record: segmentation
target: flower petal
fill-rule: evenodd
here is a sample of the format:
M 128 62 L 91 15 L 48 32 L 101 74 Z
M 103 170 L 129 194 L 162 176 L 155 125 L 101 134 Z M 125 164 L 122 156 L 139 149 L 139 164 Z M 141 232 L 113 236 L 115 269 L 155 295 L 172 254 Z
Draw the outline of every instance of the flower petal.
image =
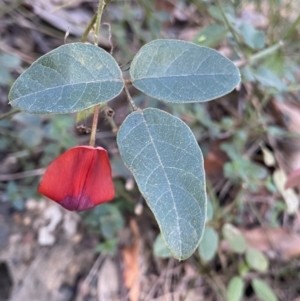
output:
M 50 164 L 45 173 L 39 186 L 38 191 L 42 194 L 59 203 L 68 210 L 75 211 L 80 211 L 88 209 L 105 202 L 111 201 L 114 197 L 114 187 L 111 175 L 111 169 L 109 159 L 106 150 L 100 147 L 95 148 L 88 146 L 78 146 L 67 151 Z

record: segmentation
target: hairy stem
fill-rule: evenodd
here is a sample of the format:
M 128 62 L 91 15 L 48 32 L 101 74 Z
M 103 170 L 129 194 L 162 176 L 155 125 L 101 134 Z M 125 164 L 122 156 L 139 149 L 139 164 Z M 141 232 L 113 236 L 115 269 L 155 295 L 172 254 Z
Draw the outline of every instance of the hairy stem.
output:
M 92 125 L 90 137 L 90 140 L 89 145 L 93 147 L 95 146 L 96 133 L 97 129 L 98 120 L 99 112 L 99 106 L 101 105 L 96 105 L 94 108 L 94 113 Z
M 94 44 L 97 45 L 98 45 L 98 37 L 101 24 L 101 22 L 102 14 L 106 4 L 105 1 L 106 0 L 99 0 L 98 11 L 97 10 L 96 23 L 94 37 Z
M 136 111 L 137 109 L 133 100 L 130 94 L 128 89 L 128 85 L 132 83 L 129 81 L 124 81 L 124 87 L 128 100 L 129 101 L 131 105 L 133 110 Z
M 6 113 L 0 115 L 0 120 L 4 119 L 14 114 L 21 112 L 19 109 L 12 109 L 12 110 Z
M 92 19 L 91 19 L 84 32 L 82 36 L 80 41 L 83 43 L 86 42 L 88 35 L 92 28 L 96 20 L 97 16 L 97 14 L 95 14 Z
M 236 43 L 240 50 L 241 49 L 242 49 L 239 39 L 235 31 L 235 30 L 230 23 L 227 17 L 220 0 L 217 0 L 217 4 L 221 12 L 222 16 L 224 20 L 224 22 L 227 28 L 231 33 Z M 241 52 L 237 50 L 239 49 L 235 49 L 235 50 L 239 55 L 240 53 Z M 236 48 L 235 46 L 232 47 Z

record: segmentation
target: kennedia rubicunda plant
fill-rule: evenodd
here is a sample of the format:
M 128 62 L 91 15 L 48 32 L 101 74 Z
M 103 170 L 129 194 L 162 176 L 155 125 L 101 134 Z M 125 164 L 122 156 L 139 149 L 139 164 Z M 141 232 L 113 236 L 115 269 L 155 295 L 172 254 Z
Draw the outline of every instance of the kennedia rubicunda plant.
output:
M 86 43 L 73 43 L 64 45 L 44 55 L 35 62 L 16 80 L 9 94 L 10 104 L 23 111 L 34 114 L 56 114 L 81 112 L 94 107 L 94 115 L 89 146 L 76 147 L 69 150 L 50 164 L 43 178 L 38 191 L 70 210 L 84 210 L 114 199 L 114 191 L 109 161 L 106 151 L 100 147 L 94 148 L 99 107 L 107 108 L 105 104 L 125 90 L 131 111 L 118 129 L 113 121 L 113 116 L 108 116 L 113 132 L 117 134 L 117 143 L 121 157 L 135 179 L 139 189 L 158 222 L 163 238 L 174 257 L 182 260 L 191 256 L 199 244 L 202 237 L 206 219 L 207 206 L 205 176 L 202 152 L 190 128 L 179 118 L 156 108 L 138 109 L 127 88 L 131 85 L 152 98 L 171 103 L 202 103 L 222 96 L 233 90 L 240 81 L 239 70 L 232 62 L 215 50 L 182 41 L 162 39 L 153 41 L 143 46 L 134 57 L 130 66 L 129 79 L 123 77 L 123 73 L 113 56 L 97 46 Z

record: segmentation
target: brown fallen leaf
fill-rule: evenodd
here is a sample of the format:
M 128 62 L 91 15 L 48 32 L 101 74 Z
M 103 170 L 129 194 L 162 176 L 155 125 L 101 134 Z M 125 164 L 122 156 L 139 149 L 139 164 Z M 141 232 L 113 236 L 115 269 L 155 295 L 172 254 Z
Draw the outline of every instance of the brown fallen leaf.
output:
M 275 109 L 276 123 L 287 128 L 290 133 L 295 134 L 300 134 L 300 110 L 299 106 L 297 106 L 288 102 L 283 102 L 275 100 L 272 103 Z M 299 139 L 295 138 L 296 139 L 290 139 L 284 142 L 286 143 L 280 145 L 281 147 L 281 152 L 286 161 L 286 164 L 293 170 L 300 169 L 300 148 Z
M 91 12 L 80 7 L 73 6 L 67 5 L 64 3 L 58 5 L 52 1 L 36 0 L 25 0 L 26 4 L 31 8 L 36 16 L 48 23 L 54 28 L 61 30 L 62 32 L 66 32 L 68 30 L 70 34 L 78 37 L 81 36 L 85 28 L 92 16 Z M 99 45 L 110 48 L 110 44 L 108 40 L 104 35 L 100 34 L 99 37 Z M 89 41 L 91 39 L 91 35 L 88 38 Z M 68 1 L 70 5 L 72 1 Z
M 158 11 L 163 11 L 169 13 L 170 13 L 174 10 L 175 6 L 171 1 L 159 1 L 157 0 L 153 3 L 155 3 L 155 10 Z
M 182 30 L 179 35 L 179 39 L 181 40 L 188 41 L 192 41 L 194 38 L 199 32 L 201 28 L 202 27 L 194 27 L 190 28 L 187 28 Z
M 282 228 L 270 228 L 266 229 L 260 228 L 256 228 L 251 230 L 243 229 L 239 229 L 242 233 L 245 239 L 248 248 L 254 248 L 260 251 L 264 252 L 271 258 L 275 258 L 283 260 L 290 260 L 300 255 L 300 234 L 293 233 L 289 231 Z M 221 250 L 228 252 L 232 251 L 228 243 L 224 239 L 221 243 Z
M 138 227 L 136 221 L 132 219 L 130 222 L 130 227 L 134 237 L 133 244 L 130 246 L 125 246 L 121 251 L 124 267 L 123 275 L 124 281 L 126 287 L 129 291 L 129 297 L 130 301 L 139 301 L 140 289 L 139 277 L 140 275 L 139 257 L 140 247 L 140 235 Z
M 271 253 L 275 252 L 280 255 L 281 258 L 285 260 L 289 260 L 296 257 L 300 255 L 300 234 L 293 233 L 285 229 L 281 228 L 270 228 L 266 229 L 260 228 L 256 228 L 251 230 L 240 229 L 245 237 L 248 247 L 252 247 L 264 252 Z
M 204 166 L 207 178 L 213 183 L 221 178 L 223 174 L 223 167 L 224 165 L 228 160 L 227 156 L 224 151 L 221 150 L 220 146 L 222 142 L 225 142 L 222 140 L 216 140 L 210 147 L 209 151 L 205 157 L 204 160 Z
M 285 189 L 293 188 L 299 186 L 300 184 L 300 168 L 297 169 L 291 172 L 288 176 L 287 180 L 285 184 Z

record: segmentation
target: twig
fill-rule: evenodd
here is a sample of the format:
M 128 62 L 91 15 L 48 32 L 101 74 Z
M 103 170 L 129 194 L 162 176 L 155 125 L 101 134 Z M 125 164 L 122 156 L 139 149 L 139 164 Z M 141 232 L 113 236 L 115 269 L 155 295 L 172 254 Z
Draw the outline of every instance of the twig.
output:
M 106 257 L 101 254 L 100 254 L 95 262 L 92 267 L 87 276 L 80 286 L 79 290 L 78 297 L 79 300 L 83 300 L 85 297 L 86 291 L 88 291 L 87 287 L 88 288 L 93 279 L 96 275 L 99 269 L 105 258 Z
M 133 100 L 129 92 L 128 87 L 128 83 L 129 85 L 128 81 L 125 80 L 124 83 L 124 87 L 128 100 L 129 101 L 131 105 L 133 110 L 136 111 L 137 109 Z
M 168 262 L 168 264 L 166 270 L 166 276 L 164 286 L 164 292 L 165 294 L 170 292 L 170 290 L 172 282 L 172 273 L 174 266 L 174 259 L 172 258 L 170 258 Z
M 9 53 L 7 54 L 12 54 L 16 56 L 26 63 L 31 64 L 38 58 L 36 57 L 31 57 L 5 44 L 1 43 L 0 44 L 0 49 L 4 52 Z
M 94 108 L 94 113 L 92 125 L 90 139 L 89 145 L 93 147 L 95 146 L 96 133 L 97 129 L 98 120 L 99 114 L 99 109 L 100 105 L 96 105 Z
M 96 23 L 94 35 L 94 44 L 97 45 L 98 45 L 98 37 L 101 24 L 101 20 L 103 11 L 105 6 L 105 1 L 103 0 L 99 0 L 98 10 L 96 16 Z
M 19 0 L 17 1 L 16 1 L 10 4 L 5 6 L 5 8 L 3 4 L 2 5 L 2 6 L 0 14 L 0 18 L 11 11 L 11 10 L 15 9 L 22 4 L 23 0 Z
M 112 36 L 111 25 L 108 23 L 104 23 L 102 24 L 108 26 L 108 31 L 109 37 L 108 35 L 109 43 L 111 48 L 110 49 L 110 54 L 113 55 L 114 46 L 113 45 L 112 40 Z
M 44 174 L 45 170 L 45 168 L 39 168 L 41 169 L 30 170 L 32 171 L 27 171 L 11 174 L 5 174 L 1 175 L 0 173 L 0 181 L 10 181 L 14 180 L 19 179 L 30 177 L 40 176 Z
M 228 19 L 225 13 L 222 5 L 220 0 L 217 0 L 217 3 L 220 10 L 225 24 L 227 28 L 231 33 L 239 48 L 240 49 L 242 49 L 239 39 L 234 29 L 228 20 Z M 238 49 L 235 49 L 238 54 L 240 52 L 236 50 Z M 235 46 L 234 48 L 236 48 Z
M 86 42 L 88 35 L 94 24 L 96 20 L 97 15 L 96 13 L 90 21 L 83 33 L 80 41 L 82 42 Z
M 4 119 L 10 116 L 19 112 L 21 111 L 18 109 L 12 109 L 12 110 L 6 113 L 0 115 L 0 120 Z

